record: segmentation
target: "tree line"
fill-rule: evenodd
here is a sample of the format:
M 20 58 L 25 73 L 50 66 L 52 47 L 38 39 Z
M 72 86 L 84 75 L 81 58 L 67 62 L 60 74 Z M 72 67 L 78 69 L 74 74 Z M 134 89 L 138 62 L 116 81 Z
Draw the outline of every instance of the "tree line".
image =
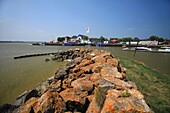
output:
M 149 38 L 145 39 L 140 39 L 137 37 L 132 38 L 132 37 L 118 38 L 109 38 L 112 39 L 119 41 L 117 42 L 122 42 L 137 41 L 145 40 L 150 41 L 155 41 L 164 42 L 164 41 L 169 39 L 165 39 L 154 35 L 150 36 Z M 87 40 L 91 39 L 87 36 L 83 35 L 78 35 L 78 36 L 74 36 L 70 37 L 66 36 L 67 37 L 58 37 L 57 41 L 60 42 L 62 42 L 66 39 L 64 38 L 69 38 L 67 39 L 72 38 L 78 38 L 76 37 L 81 36 L 82 38 L 82 40 Z M 105 38 L 104 36 L 100 36 L 98 39 L 100 40 L 100 42 L 108 41 L 110 39 Z

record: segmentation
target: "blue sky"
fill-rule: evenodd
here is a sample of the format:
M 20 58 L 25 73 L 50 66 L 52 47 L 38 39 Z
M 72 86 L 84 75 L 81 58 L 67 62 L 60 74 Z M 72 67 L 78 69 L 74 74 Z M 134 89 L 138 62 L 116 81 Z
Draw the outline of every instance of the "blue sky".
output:
M 0 40 L 6 40 L 41 41 L 48 41 L 54 39 L 59 36 L 69 36 L 81 34 L 86 34 L 85 30 L 89 25 L 90 29 L 89 37 L 99 37 L 102 35 L 107 38 L 120 37 L 132 37 L 147 38 L 152 35 L 157 35 L 157 36 L 170 39 L 170 0 L 0 0 Z

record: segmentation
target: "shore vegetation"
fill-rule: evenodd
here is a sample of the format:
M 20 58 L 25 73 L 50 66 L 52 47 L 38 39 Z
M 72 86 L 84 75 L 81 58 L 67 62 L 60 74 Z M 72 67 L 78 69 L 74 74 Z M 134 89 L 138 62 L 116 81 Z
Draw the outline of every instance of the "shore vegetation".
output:
M 127 74 L 126 79 L 135 82 L 139 91 L 143 94 L 147 103 L 152 110 L 156 113 L 168 113 L 170 110 L 170 77 L 169 79 L 168 75 L 165 75 L 147 66 L 143 63 L 135 60 L 118 56 L 117 58 L 120 60 L 121 65 L 127 69 L 126 75 Z

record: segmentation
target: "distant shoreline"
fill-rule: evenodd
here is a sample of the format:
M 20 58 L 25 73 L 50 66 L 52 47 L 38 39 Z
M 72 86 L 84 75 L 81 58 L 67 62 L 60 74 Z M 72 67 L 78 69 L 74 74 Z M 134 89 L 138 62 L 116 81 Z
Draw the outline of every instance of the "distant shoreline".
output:
M 34 43 L 38 41 L 36 41 L 0 41 L 0 43 Z M 39 42 L 41 42 L 40 40 Z

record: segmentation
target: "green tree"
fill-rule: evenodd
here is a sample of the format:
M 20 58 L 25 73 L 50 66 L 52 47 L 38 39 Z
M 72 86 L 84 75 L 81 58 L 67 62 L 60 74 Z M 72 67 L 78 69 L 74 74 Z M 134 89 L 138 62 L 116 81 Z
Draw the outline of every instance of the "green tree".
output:
M 76 38 L 78 37 L 74 35 L 73 37 L 72 35 L 72 38 Z
M 137 36 L 136 38 L 135 36 L 134 41 L 139 41 L 140 40 Z
M 157 36 L 151 35 L 153 36 L 150 36 L 148 40 L 152 41 L 157 40 L 158 42 L 158 36 Z
M 57 41 L 60 42 L 62 42 L 66 39 L 62 37 L 58 37 Z
M 88 40 L 88 36 L 82 36 L 83 41 L 84 40 Z
M 99 38 L 100 42 L 104 42 L 106 39 L 102 36 Z
M 130 37 L 126 37 L 128 38 L 123 38 L 122 41 L 127 42 L 132 41 L 134 40 Z
M 160 42 L 163 42 L 165 40 L 162 38 L 158 38 L 159 43 Z

